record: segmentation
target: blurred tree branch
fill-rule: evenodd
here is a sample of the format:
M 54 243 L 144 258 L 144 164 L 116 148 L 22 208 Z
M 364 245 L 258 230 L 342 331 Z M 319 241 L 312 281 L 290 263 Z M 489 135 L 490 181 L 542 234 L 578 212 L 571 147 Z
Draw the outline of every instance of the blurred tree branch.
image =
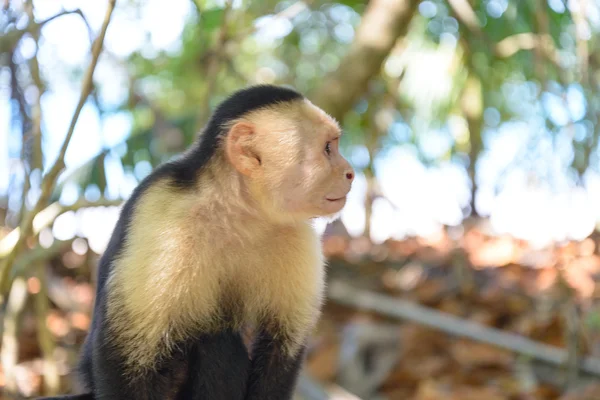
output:
M 471 6 L 467 0 L 448 0 L 449 5 L 459 21 L 465 26 L 473 33 L 480 35 L 485 35 L 481 28 L 481 26 L 476 14 Z
M 28 136 L 31 141 L 31 149 L 29 170 L 33 170 L 38 169 L 43 170 L 42 135 L 41 129 L 42 119 L 41 98 L 46 90 L 46 86 L 41 78 L 38 57 L 40 34 L 39 30 L 31 34 L 35 42 L 35 51 L 31 59 L 29 68 L 32 80 L 36 88 L 34 103 L 31 112 L 31 130 Z M 30 20 L 34 20 L 34 15 L 33 0 L 26 1 L 27 10 Z M 83 18 L 89 28 L 86 19 L 80 11 L 78 14 Z M 23 212 L 25 208 L 20 211 Z
M 0 49 L 7 52 L 8 63 L 11 79 L 11 95 L 18 106 L 21 123 L 22 138 L 21 161 L 23 168 L 25 181 L 22 188 L 21 205 L 17 219 L 21 220 L 26 210 L 26 199 L 31 185 L 29 179 L 31 171 L 43 168 L 42 140 L 41 135 L 42 113 L 40 101 L 46 89 L 46 84 L 41 80 L 38 52 L 41 28 L 47 23 L 65 15 L 75 14 L 80 16 L 87 28 L 92 43 L 93 37 L 91 28 L 83 13 L 79 9 L 73 10 L 65 10 L 41 22 L 35 22 L 33 1 L 25 0 L 23 7 L 28 19 L 28 25 L 23 29 L 10 31 L 0 38 Z M 21 85 L 18 78 L 18 68 L 14 60 L 14 54 L 20 40 L 25 34 L 30 34 L 35 43 L 35 51 L 29 63 L 29 71 L 32 83 L 36 90 L 31 90 L 30 83 Z M 28 103 L 25 99 L 24 93 L 27 89 L 32 98 Z M 11 22 L 15 22 L 13 17 Z
M 589 49 L 588 42 L 585 38 L 586 33 L 589 29 L 588 23 L 585 16 L 588 7 L 587 0 L 580 0 L 575 7 L 569 7 L 575 26 L 575 36 L 577 53 L 579 64 L 579 71 L 584 82 L 587 80 L 589 60 Z
M 24 29 L 16 29 L 5 32 L 0 36 L 0 53 L 8 53 L 15 49 L 22 37 L 29 33 L 29 34 L 34 35 L 38 34 L 44 25 L 64 15 L 75 14 L 79 15 L 84 21 L 89 29 L 89 25 L 82 12 L 79 8 L 74 10 L 64 10 L 59 13 L 40 22 L 35 22 L 31 17 L 28 24 Z
M 194 7 L 196 11 L 197 16 L 200 17 L 202 13 L 203 12 L 202 7 L 200 0 L 192 0 L 192 4 Z
M 50 247 L 44 247 L 39 244 L 30 251 L 20 256 L 15 262 L 13 270 L 12 278 L 22 275 L 30 265 L 51 259 L 64 251 L 66 247 L 71 245 L 74 239 L 66 240 L 57 240 L 55 239 Z
M 58 216 L 70 211 L 76 211 L 85 208 L 102 207 L 119 206 L 123 200 L 108 200 L 103 198 L 92 202 L 84 200 L 80 200 L 69 206 L 64 206 L 57 202 L 54 203 L 37 213 L 33 220 L 31 233 L 36 235 L 42 230 L 52 224 Z M 16 245 L 21 238 L 21 228 L 16 228 L 0 240 L 0 257 L 3 257 L 13 252 Z
M 540 0 L 533 0 L 533 8 L 538 10 L 536 14 L 533 24 L 540 39 L 544 38 L 545 40 L 540 41 L 539 45 L 534 46 L 533 50 L 534 58 L 534 73 L 544 87 L 547 85 L 547 77 L 548 75 L 544 63 L 544 58 L 548 59 L 548 55 L 545 53 L 545 49 L 549 47 L 553 47 L 553 41 L 551 36 L 549 33 L 549 22 L 544 1 Z
M 3 394 L 9 398 L 17 398 L 17 384 L 15 371 L 15 367 L 18 361 L 19 341 L 19 336 L 21 316 L 26 307 L 28 294 L 26 281 L 24 277 L 19 277 L 15 282 L 11 289 L 9 298 L 6 304 L 6 310 L 3 316 L 2 333 L 2 346 L 0 352 L 0 359 L 4 374 L 4 386 Z
M 359 398 L 338 385 L 334 384 L 324 385 L 318 382 L 305 371 L 302 371 L 299 377 L 296 394 L 299 398 L 293 400 L 328 400 L 333 399 L 356 400 L 360 400 Z
M 469 148 L 468 152 L 469 158 L 469 165 L 467 170 L 471 184 L 471 197 L 470 204 L 472 217 L 478 216 L 476 205 L 476 196 L 478 188 L 477 181 L 476 167 L 478 159 L 484 147 L 482 135 L 484 103 L 484 97 L 482 81 L 477 74 L 469 55 L 468 67 L 469 73 L 461 95 L 460 102 L 462 112 L 466 119 L 469 133 Z
M 232 4 L 231 1 L 227 1 L 223 13 L 223 19 L 218 31 L 215 45 L 212 51 L 208 53 L 205 65 L 205 71 L 206 81 L 208 81 L 205 98 L 205 103 L 200 114 L 201 115 L 200 122 L 201 126 L 207 120 L 210 113 L 210 102 L 211 96 L 214 92 L 217 81 L 217 76 L 222 67 L 222 62 L 227 59 L 225 52 L 225 47 L 229 39 L 228 35 L 229 21 L 231 17 Z
M 580 179 L 589 167 L 592 157 L 594 151 L 598 152 L 598 145 L 600 137 L 600 111 L 597 107 L 595 101 L 588 101 L 585 118 L 592 122 L 591 130 L 583 142 L 582 157 L 574 156 L 571 164 L 578 172 Z M 600 79 L 593 74 L 587 73 L 585 82 L 583 80 L 583 86 L 588 98 L 592 98 L 600 88 Z M 594 61 L 590 60 L 591 69 L 596 69 L 600 66 L 595 65 Z M 577 151 L 577 144 L 573 139 L 573 145 Z
M 599 59 L 592 57 L 592 55 L 599 52 L 590 51 L 588 41 L 581 37 L 589 27 L 585 18 L 585 10 L 589 5 L 586 0 L 582 0 L 579 4 L 580 9 L 572 12 L 573 19 L 576 30 L 575 34 L 579 67 L 580 77 L 584 92 L 587 92 L 587 96 L 586 119 L 592 122 L 591 131 L 583 142 L 582 157 L 574 157 L 572 163 L 581 178 L 590 165 L 593 152 L 598 150 L 598 145 L 600 137 L 600 111 L 597 107 L 598 103 L 592 100 L 600 87 L 600 77 L 594 73 L 590 73 L 590 69 L 596 72 L 600 66 Z M 576 142 L 572 143 L 577 147 Z
M 493 55 L 502 58 L 508 58 L 522 50 L 538 50 L 553 64 L 560 68 L 558 53 L 551 36 L 547 33 L 547 18 L 542 15 L 538 15 L 538 20 L 542 24 L 541 28 L 544 33 L 538 34 L 531 32 L 520 33 L 508 36 L 496 43 L 491 41 L 485 31 L 483 31 L 480 23 L 473 9 L 467 0 L 449 0 L 449 4 L 452 11 L 459 22 L 470 32 L 472 37 L 481 39 L 488 48 L 492 49 Z M 539 9 L 544 13 L 545 8 L 540 6 Z
M 375 175 L 375 160 L 379 146 L 379 139 L 384 132 L 381 132 L 375 120 L 376 110 L 376 105 L 370 102 L 365 113 L 365 118 L 367 124 L 364 135 L 365 146 L 369 155 L 369 162 L 363 171 L 367 184 L 364 207 L 365 207 L 365 229 L 362 235 L 370 239 L 371 235 L 371 223 L 373 212 L 373 204 L 375 199 L 380 193 L 379 185 Z
M 284 9 L 277 13 L 272 15 L 273 19 L 272 23 L 280 19 L 285 19 L 289 20 L 293 18 L 309 7 L 310 3 L 312 3 L 312 0 L 307 0 L 305 1 L 297 1 L 292 4 Z M 241 39 L 253 34 L 259 30 L 260 28 L 255 24 L 236 35 L 236 39 L 241 40 Z
M 27 105 L 24 94 L 18 79 L 18 68 L 14 61 L 14 51 L 12 48 L 8 53 L 8 64 L 10 75 L 10 87 L 11 99 L 15 101 L 17 105 L 20 122 L 22 142 L 20 163 L 23 168 L 23 185 L 21 191 L 21 206 L 16 220 L 20 220 L 24 211 L 25 211 L 27 196 L 30 186 L 30 169 L 27 154 L 28 144 L 27 137 L 32 125 L 30 116 L 28 112 Z
M 483 86 L 484 80 L 481 73 L 477 68 L 474 61 L 475 45 L 471 36 L 464 34 L 474 30 L 485 38 L 485 34 L 481 30 L 479 23 L 475 18 L 476 16 L 468 2 L 462 0 L 460 1 L 452 1 L 451 5 L 458 7 L 452 10 L 457 14 L 457 18 L 462 21 L 461 16 L 472 14 L 473 18 L 467 19 L 468 23 L 464 23 L 459 26 L 460 37 L 460 42 L 463 53 L 464 64 L 467 70 L 467 76 L 460 98 L 460 105 L 462 113 L 466 119 L 469 137 L 467 150 L 469 158 L 467 171 L 471 185 L 470 192 L 471 196 L 470 203 L 470 217 L 475 219 L 478 215 L 476 207 L 476 196 L 478 188 L 476 175 L 477 171 L 476 167 L 478 158 L 483 148 L 482 132 L 483 122 L 483 111 L 485 108 L 485 99 L 483 93 Z M 469 12 L 463 9 L 468 8 Z
M 93 74 L 100 54 L 102 49 L 104 40 L 110 19 L 115 6 L 116 0 L 109 0 L 105 18 L 101 30 L 92 47 L 92 59 L 82 83 L 80 98 L 72 119 L 65 139 L 61 148 L 57 159 L 47 174 L 43 178 L 40 197 L 34 207 L 23 219 L 21 226 L 21 233 L 17 242 L 10 253 L 4 258 L 0 264 L 0 297 L 3 301 L 10 287 L 8 278 L 11 266 L 18 254 L 24 248 L 26 239 L 31 233 L 33 229 L 33 221 L 35 217 L 44 207 L 51 195 L 53 188 L 60 173 L 65 168 L 64 159 L 67 148 L 73 135 L 76 124 L 81 111 L 92 89 L 93 83 Z
M 210 112 L 210 100 L 215 91 L 215 86 L 217 82 L 217 76 L 223 69 L 223 63 L 232 72 L 245 81 L 249 80 L 237 70 L 230 55 L 227 49 L 229 43 L 239 43 L 244 39 L 260 30 L 260 26 L 255 24 L 232 35 L 228 31 L 232 22 L 233 16 L 232 1 L 226 1 L 223 10 L 223 19 L 217 32 L 215 45 L 202 56 L 201 61 L 204 71 L 205 80 L 208 84 L 206 91 L 205 103 L 200 113 L 199 124 L 203 125 L 206 121 Z M 296 1 L 284 9 L 272 15 L 273 21 L 281 19 L 291 19 L 307 8 L 311 1 Z M 203 10 L 199 2 L 195 0 L 193 2 L 197 12 L 201 17 Z
M 352 306 L 364 310 L 371 310 L 386 316 L 416 322 L 425 326 L 451 334 L 467 338 L 518 353 L 555 366 L 563 366 L 568 359 L 568 354 L 564 349 L 540 343 L 516 334 L 505 332 L 470 321 L 404 300 L 366 290 L 358 289 L 338 279 L 330 283 L 328 295 L 329 299 L 343 305 Z M 578 366 L 580 370 L 600 377 L 600 359 L 591 357 L 584 357 Z
M 60 390 L 60 377 L 56 360 L 54 358 L 54 353 L 56 344 L 46 322 L 50 309 L 50 303 L 48 295 L 48 284 L 46 270 L 46 266 L 44 262 L 38 262 L 35 266 L 35 275 L 39 281 L 39 292 L 34 295 L 35 314 L 37 319 L 39 345 L 43 356 L 44 395 L 57 395 Z
M 538 13 L 536 19 L 536 25 L 539 33 L 531 32 L 520 33 L 508 36 L 497 43 L 493 43 L 483 29 L 471 5 L 468 0 L 449 0 L 451 11 L 460 23 L 459 30 L 461 36 L 460 41 L 464 54 L 465 64 L 468 70 L 468 76 L 461 97 L 461 104 L 462 112 L 467 121 L 469 133 L 469 163 L 468 172 L 471 183 L 471 212 L 473 217 L 478 216 L 475 204 L 477 190 L 476 171 L 476 162 L 483 148 L 483 143 L 481 135 L 483 126 L 483 111 L 486 107 L 484 94 L 486 79 L 476 65 L 474 61 L 474 55 L 478 52 L 487 53 L 490 58 L 507 58 L 511 57 L 521 50 L 533 50 L 535 58 L 535 68 L 537 76 L 542 84 L 545 80 L 545 70 L 542 61 L 547 60 L 561 71 L 558 52 L 548 31 L 548 19 L 543 6 Z
M 384 61 L 394 46 L 397 40 L 406 33 L 419 2 L 415 0 L 371 0 L 368 5 L 357 29 L 355 37 L 346 56 L 341 60 L 339 68 L 326 76 L 322 85 L 313 93 L 309 96 L 313 101 L 336 119 L 341 120 L 346 112 L 351 109 L 361 96 L 365 92 L 372 77 L 378 73 Z
M 531 32 L 525 32 L 508 36 L 497 43 L 494 48 L 495 55 L 501 58 L 508 58 L 522 50 L 542 50 L 541 53 L 553 64 L 560 67 L 558 53 L 554 45 L 552 37 L 548 34 L 538 34 Z
M 26 132 L 29 128 L 30 120 L 29 114 L 27 111 L 27 104 L 24 95 L 23 90 L 20 85 L 18 79 L 18 67 L 14 61 L 14 49 L 11 49 L 8 53 L 8 66 L 10 73 L 10 80 L 11 98 L 17 103 L 18 107 L 19 115 L 21 119 L 21 129 L 22 133 Z

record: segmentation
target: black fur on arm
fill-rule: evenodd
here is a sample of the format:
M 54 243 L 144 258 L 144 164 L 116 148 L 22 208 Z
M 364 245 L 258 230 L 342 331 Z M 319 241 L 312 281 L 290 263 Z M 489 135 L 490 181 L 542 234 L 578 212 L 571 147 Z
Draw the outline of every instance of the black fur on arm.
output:
M 286 400 L 291 399 L 294 393 L 298 377 L 306 351 L 305 345 L 292 357 L 286 355 L 284 351 L 284 340 L 277 338 L 270 334 L 267 330 L 263 329 L 258 334 L 255 340 L 252 351 L 252 364 L 250 374 L 248 381 L 248 390 L 245 400 Z
M 227 330 L 211 334 L 201 335 L 196 341 L 189 353 L 188 379 L 178 397 L 182 400 L 244 400 L 250 363 L 246 347 L 239 332 Z

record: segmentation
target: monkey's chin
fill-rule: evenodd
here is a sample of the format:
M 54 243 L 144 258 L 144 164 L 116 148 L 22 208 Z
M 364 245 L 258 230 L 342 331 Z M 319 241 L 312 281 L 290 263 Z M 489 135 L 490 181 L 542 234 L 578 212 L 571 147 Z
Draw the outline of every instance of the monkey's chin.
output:
M 328 224 L 329 224 L 339 219 L 341 215 L 341 209 L 339 212 L 333 214 L 323 215 L 316 218 L 323 220 Z
M 336 199 L 326 199 L 325 203 L 320 211 L 320 217 L 329 220 L 328 222 L 332 222 L 338 218 L 342 210 L 346 203 L 346 196 Z

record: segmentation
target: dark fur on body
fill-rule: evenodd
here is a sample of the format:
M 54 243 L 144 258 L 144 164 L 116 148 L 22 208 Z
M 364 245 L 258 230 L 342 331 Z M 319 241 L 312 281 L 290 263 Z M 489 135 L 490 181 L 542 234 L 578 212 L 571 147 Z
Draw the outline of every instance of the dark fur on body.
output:
M 252 111 L 268 106 L 303 99 L 302 95 L 290 89 L 270 86 L 256 86 L 238 92 L 222 103 L 214 113 L 200 138 L 191 149 L 180 158 L 160 166 L 141 182 L 124 205 L 106 250 L 100 260 L 92 325 L 83 347 L 78 369 L 81 382 L 90 393 L 52 398 L 57 399 L 92 399 L 111 400 L 124 399 L 165 400 L 169 399 L 184 400 L 198 399 L 215 400 L 278 400 L 290 398 L 293 390 L 304 353 L 304 348 L 292 359 L 281 352 L 276 339 L 268 331 L 258 331 L 250 358 L 239 332 L 229 330 L 208 334 L 198 332 L 194 339 L 179 344 L 151 371 L 134 379 L 127 379 L 123 358 L 111 335 L 107 318 L 107 284 L 114 261 L 123 249 L 136 205 L 147 190 L 159 180 L 167 179 L 175 191 L 185 191 L 193 187 L 203 168 L 215 154 L 218 146 L 218 136 L 223 133 L 223 125 Z

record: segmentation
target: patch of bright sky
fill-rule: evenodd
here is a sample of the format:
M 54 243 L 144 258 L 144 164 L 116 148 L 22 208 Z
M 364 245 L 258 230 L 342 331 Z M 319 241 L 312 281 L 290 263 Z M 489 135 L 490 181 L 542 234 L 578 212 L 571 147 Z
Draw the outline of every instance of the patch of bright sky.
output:
M 456 38 L 449 34 L 441 34 L 439 47 L 428 46 L 418 41 L 411 42 L 402 54 L 390 60 L 384 67 L 391 76 L 399 76 L 404 69 L 404 78 L 398 88 L 399 94 L 409 99 L 415 106 L 418 114 L 425 120 L 429 119 L 435 105 L 444 99 L 448 98 L 453 85 L 452 78 L 450 74 L 455 54 Z M 427 79 L 422 78 L 427 75 Z
M 292 23 L 287 19 L 277 18 L 273 15 L 268 15 L 257 19 L 256 24 L 255 22 L 256 31 L 254 36 L 258 44 L 263 45 L 271 45 L 276 40 L 285 37 L 292 31 L 293 27 Z
M 503 168 L 509 165 L 537 128 L 536 123 L 512 122 L 499 124 L 499 115 L 491 108 L 484 113 L 488 127 L 484 142 L 490 150 L 484 153 L 479 164 L 479 181 L 481 192 L 477 200 L 478 210 L 489 215 L 496 230 L 513 234 L 541 245 L 550 241 L 566 238 L 580 238 L 590 233 L 600 216 L 600 175 L 590 172 L 586 177 L 586 191 L 571 188 L 564 178 L 559 186 L 528 188 L 526 172 L 518 169 L 506 175 L 500 195 L 495 195 L 492 183 L 496 182 Z M 426 236 L 436 234 L 443 224 L 458 225 L 469 198 L 469 183 L 463 168 L 451 163 L 443 163 L 427 170 L 418 160 L 414 146 L 406 145 L 392 149 L 376 159 L 377 174 L 382 191 L 388 200 L 379 199 L 373 204 L 372 237 L 376 241 L 416 234 Z M 56 157 L 78 98 L 80 81 L 64 73 L 64 65 L 72 67 L 87 65 L 89 46 L 87 29 L 79 18 L 74 15 L 46 25 L 43 33 L 46 41 L 39 55 L 45 71 L 51 78 L 51 86 L 42 103 L 45 119 L 44 153 L 51 161 Z M 106 36 L 106 47 L 118 57 L 125 57 L 135 50 L 156 48 L 176 52 L 185 20 L 194 12 L 189 0 L 171 0 L 166 8 L 162 0 L 149 0 L 141 9 L 139 16 L 126 6 L 118 5 Z M 405 94 L 425 98 L 415 98 L 419 104 L 426 105 L 446 96 L 452 85 L 450 74 L 455 38 L 446 34 L 441 40 L 442 52 L 419 51 L 408 65 L 407 58 L 391 56 L 384 67 L 390 75 L 397 76 L 405 69 L 416 77 L 403 89 Z M 85 105 L 66 157 L 67 170 L 71 170 L 87 161 L 105 147 L 115 146 L 126 138 L 132 124 L 127 113 L 110 114 L 101 121 L 93 107 Z M 56 221 L 52 233 L 62 240 L 76 233 L 88 237 L 93 251 L 103 251 L 118 216 L 118 207 L 67 213 Z M 97 32 L 104 17 L 106 2 L 66 0 L 55 1 L 35 0 L 36 16 L 42 21 L 63 9 L 82 8 L 93 30 Z M 95 77 L 101 83 L 100 98 L 104 106 L 116 105 L 126 94 L 126 74 L 106 58 L 101 58 Z M 585 113 L 584 99 L 579 87 L 571 86 L 564 99 L 551 95 L 544 97 L 544 106 L 557 124 L 562 125 L 570 118 L 578 121 Z M 341 218 L 351 235 L 361 235 L 365 224 L 364 202 L 366 187 L 364 176 L 358 173 Z M 106 159 L 109 198 L 128 197 L 137 183 L 134 174 L 123 170 L 117 155 L 110 152 Z M 420 150 L 430 156 L 437 156 L 447 150 L 450 137 L 461 138 L 465 123 L 455 117 L 450 126 L 450 133 L 443 130 L 431 132 L 419 140 Z M 267 16 L 258 20 L 257 40 L 264 45 L 272 45 L 291 31 L 291 23 Z M 506 85 L 503 95 L 518 108 L 536 93 L 534 86 L 515 83 Z M 358 16 L 341 7 L 329 11 L 331 17 L 341 24 L 334 33 L 341 42 L 350 41 L 354 32 L 351 25 L 346 26 L 344 21 Z M 4 89 L 0 94 L 0 143 L 11 143 L 8 93 Z M 6 192 L 9 180 L 9 150 L 19 156 L 14 145 L 0 146 L 0 192 Z M 60 200 L 71 203 L 81 194 L 75 188 L 66 186 Z M 495 15 L 506 11 L 506 0 L 490 2 L 488 12 Z M 425 1 L 419 7 L 422 14 L 434 14 L 438 11 L 433 3 Z M 410 131 L 400 122 L 394 128 L 395 135 L 406 140 Z M 33 52 L 29 42 L 20 50 L 25 58 Z M 559 171 L 560 161 L 569 154 L 561 149 L 555 167 Z M 318 42 L 306 40 L 302 46 L 319 48 Z M 141 176 L 147 173 L 142 164 L 134 173 Z M 525 116 L 529 111 L 538 112 L 539 105 L 523 111 Z M 560 2 L 549 0 L 551 6 L 560 7 Z M 210 2 L 209 6 L 219 5 L 220 0 Z M 236 0 L 233 7 L 240 7 L 242 3 Z M 319 223 L 319 230 L 325 229 L 324 223 Z M 428 79 L 417 79 L 427 74 Z M 95 196 L 92 190 L 87 196 Z
M 549 5 L 553 10 L 554 11 L 558 13 L 563 13 L 565 10 L 565 6 L 563 0 L 548 0 L 548 3 Z
M 400 238 L 412 234 L 427 235 L 432 233 L 433 227 L 440 224 L 455 225 L 460 224 L 462 217 L 462 208 L 467 207 L 469 194 L 466 174 L 455 165 L 448 163 L 443 163 L 438 167 L 427 169 L 420 163 L 415 152 L 404 146 L 393 149 L 384 157 L 376 162 L 377 169 L 382 191 L 384 195 L 395 209 L 393 213 L 397 221 L 403 221 L 394 227 L 392 237 Z M 379 216 L 380 211 L 375 204 L 373 212 L 375 219 L 379 218 L 384 223 L 387 213 L 383 207 Z
M 508 6 L 508 0 L 488 0 L 486 7 L 487 14 L 494 18 L 500 18 L 506 10 Z

